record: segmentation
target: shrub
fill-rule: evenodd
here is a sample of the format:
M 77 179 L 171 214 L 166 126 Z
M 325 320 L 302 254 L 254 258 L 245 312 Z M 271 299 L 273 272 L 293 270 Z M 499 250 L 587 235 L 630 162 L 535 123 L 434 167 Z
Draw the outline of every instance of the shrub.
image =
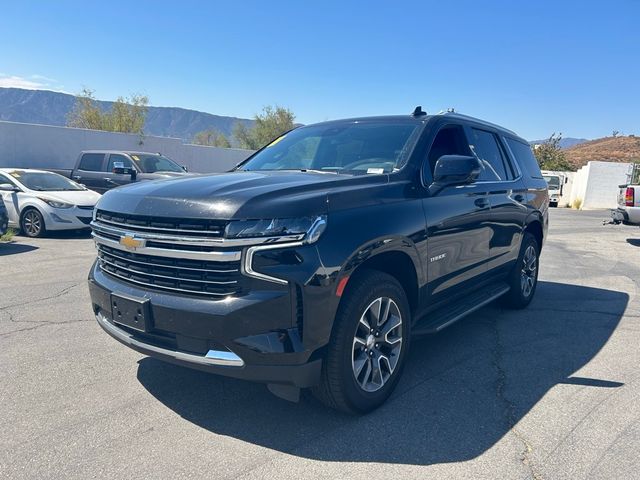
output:
M 9 228 L 4 235 L 0 236 L 0 241 L 4 242 L 8 242 L 12 240 L 16 232 L 13 229 Z
M 582 208 L 583 200 L 580 198 L 576 198 L 572 203 L 572 208 L 578 210 L 579 210 Z

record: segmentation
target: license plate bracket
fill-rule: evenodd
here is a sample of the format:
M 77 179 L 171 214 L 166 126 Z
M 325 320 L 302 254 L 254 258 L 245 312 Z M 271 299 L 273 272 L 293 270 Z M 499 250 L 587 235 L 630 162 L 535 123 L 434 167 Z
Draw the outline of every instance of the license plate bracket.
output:
M 115 323 L 122 325 L 141 332 L 148 332 L 151 328 L 151 305 L 149 299 L 145 299 L 118 294 L 111 294 L 111 298 L 112 318 Z

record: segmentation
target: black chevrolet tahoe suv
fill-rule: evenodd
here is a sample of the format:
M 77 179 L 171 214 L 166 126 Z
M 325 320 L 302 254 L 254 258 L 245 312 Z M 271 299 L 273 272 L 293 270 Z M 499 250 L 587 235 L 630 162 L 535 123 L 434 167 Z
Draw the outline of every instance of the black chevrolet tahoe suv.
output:
M 518 309 L 528 305 L 536 290 L 539 254 L 548 229 L 548 190 L 528 143 L 507 129 L 454 112 L 429 116 L 417 107 L 412 115 L 339 120 L 296 128 L 263 147 L 231 172 L 140 183 L 107 192 L 96 207 L 92 227 L 99 254 L 89 276 L 91 302 L 99 325 L 117 340 L 138 351 L 166 361 L 222 375 L 266 383 L 273 394 L 296 401 L 302 388 L 309 388 L 328 406 L 352 413 L 367 412 L 381 405 L 394 390 L 406 361 L 412 337 L 435 333 L 500 296 L 505 304 Z

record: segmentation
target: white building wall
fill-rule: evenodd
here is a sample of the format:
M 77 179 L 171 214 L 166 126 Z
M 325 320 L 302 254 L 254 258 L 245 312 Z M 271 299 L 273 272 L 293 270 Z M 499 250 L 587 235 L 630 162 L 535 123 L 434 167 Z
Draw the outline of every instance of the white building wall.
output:
M 252 150 L 230 149 L 184 144 L 181 139 L 162 137 L 145 136 L 72 128 L 0 121 L 0 167 L 43 168 L 72 169 L 80 152 L 84 150 L 99 149 L 147 151 L 152 152 L 161 152 L 193 172 L 206 173 L 227 171 L 250 155 Z
M 618 185 L 626 183 L 632 164 L 628 163 L 620 163 L 596 161 L 591 161 L 575 173 L 572 191 L 571 192 L 571 205 L 578 199 L 582 201 L 582 209 L 616 208 L 617 203 Z

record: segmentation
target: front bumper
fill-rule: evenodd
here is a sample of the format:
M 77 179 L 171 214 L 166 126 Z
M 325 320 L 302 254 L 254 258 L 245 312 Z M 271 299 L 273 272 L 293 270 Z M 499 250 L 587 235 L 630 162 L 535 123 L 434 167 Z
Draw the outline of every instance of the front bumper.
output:
M 215 300 L 155 291 L 123 282 L 106 274 L 95 263 L 89 277 L 89 287 L 93 308 L 98 324 L 110 335 L 120 342 L 141 353 L 169 362 L 221 375 L 258 382 L 308 388 L 318 383 L 321 369 L 321 357 L 313 354 L 316 349 L 305 345 L 294 315 L 298 292 L 294 286 L 267 284 L 265 289 L 252 290 L 241 296 Z M 145 332 L 140 332 L 112 322 L 111 293 L 150 300 L 152 328 Z
M 85 229 L 89 228 L 92 217 L 92 210 L 80 208 L 76 206 L 66 209 L 54 208 L 47 205 L 46 207 L 41 209 L 41 213 L 43 214 L 47 230 L 70 230 Z

